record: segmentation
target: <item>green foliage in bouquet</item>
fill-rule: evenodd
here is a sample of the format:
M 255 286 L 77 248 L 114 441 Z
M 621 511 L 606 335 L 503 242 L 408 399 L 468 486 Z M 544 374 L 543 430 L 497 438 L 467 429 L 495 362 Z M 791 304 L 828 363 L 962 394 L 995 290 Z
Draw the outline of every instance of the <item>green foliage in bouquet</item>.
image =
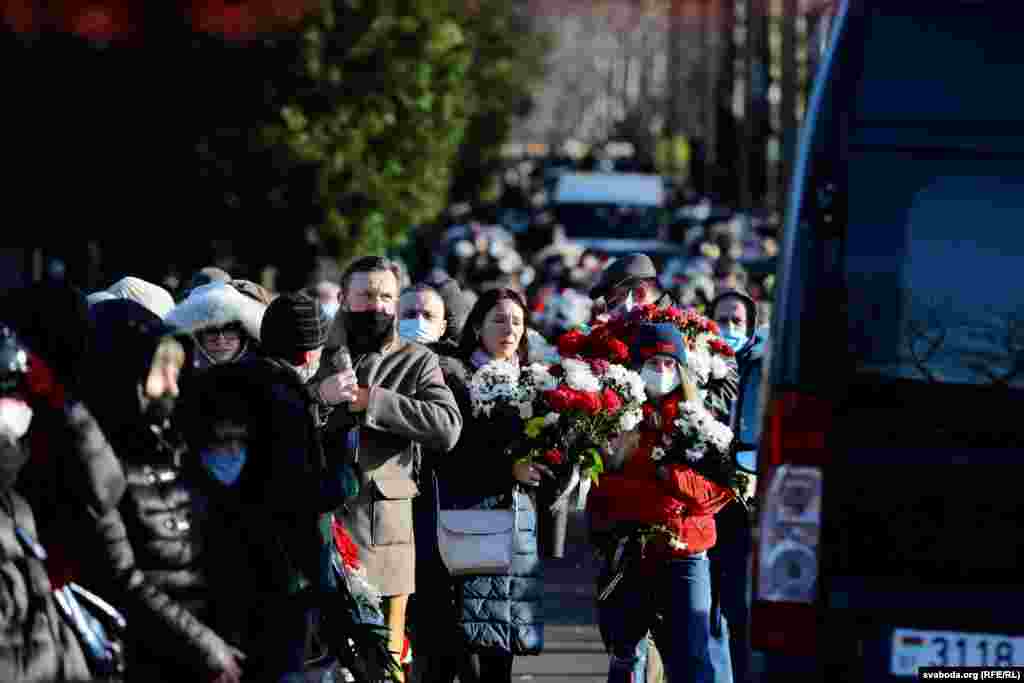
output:
M 524 433 L 520 439 L 510 445 L 507 450 L 517 461 L 539 462 L 549 466 L 559 479 L 568 476 L 573 466 L 578 464 L 581 476 L 591 479 L 594 485 L 598 485 L 600 475 L 604 472 L 603 447 L 618 431 L 617 426 L 618 420 L 609 420 L 606 414 L 591 415 L 579 410 L 570 410 L 563 414 L 551 413 L 546 416 L 536 417 L 526 422 Z

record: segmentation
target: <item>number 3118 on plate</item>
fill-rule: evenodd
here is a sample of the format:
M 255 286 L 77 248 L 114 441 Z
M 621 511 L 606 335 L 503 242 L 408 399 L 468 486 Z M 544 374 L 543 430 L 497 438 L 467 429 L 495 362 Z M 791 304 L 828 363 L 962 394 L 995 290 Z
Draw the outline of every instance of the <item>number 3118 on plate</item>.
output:
M 893 631 L 890 673 L 899 676 L 914 676 L 920 666 L 955 667 L 963 666 L 976 667 L 1024 667 L 1024 637 L 994 634 L 970 633 L 955 631 L 929 631 L 898 628 Z

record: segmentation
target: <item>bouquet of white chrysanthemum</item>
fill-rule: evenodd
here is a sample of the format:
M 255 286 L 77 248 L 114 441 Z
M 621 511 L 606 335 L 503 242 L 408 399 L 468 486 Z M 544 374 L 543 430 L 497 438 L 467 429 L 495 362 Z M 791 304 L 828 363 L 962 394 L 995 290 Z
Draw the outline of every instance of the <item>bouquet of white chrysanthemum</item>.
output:
M 507 361 L 493 360 L 480 367 L 474 374 L 470 382 L 470 400 L 474 416 L 485 415 L 489 417 L 495 412 L 517 415 L 523 419 L 529 419 L 533 414 L 533 401 L 535 397 L 535 391 L 530 383 L 520 382 L 522 373 L 517 365 Z
M 734 435 L 729 427 L 716 419 L 710 411 L 699 401 L 692 400 L 678 403 L 678 415 L 671 430 L 662 435 L 662 443 L 652 451 L 652 459 L 662 464 L 676 463 L 688 466 L 709 480 L 733 490 L 739 500 L 743 500 L 747 487 L 748 476 L 737 468 L 731 457 L 730 451 Z
M 688 461 L 695 462 L 703 458 L 706 452 L 713 450 L 719 453 L 727 453 L 733 438 L 732 430 L 724 424 L 716 420 L 702 404 L 697 402 L 681 402 L 679 406 L 679 417 L 674 421 L 677 437 L 686 447 L 685 454 Z

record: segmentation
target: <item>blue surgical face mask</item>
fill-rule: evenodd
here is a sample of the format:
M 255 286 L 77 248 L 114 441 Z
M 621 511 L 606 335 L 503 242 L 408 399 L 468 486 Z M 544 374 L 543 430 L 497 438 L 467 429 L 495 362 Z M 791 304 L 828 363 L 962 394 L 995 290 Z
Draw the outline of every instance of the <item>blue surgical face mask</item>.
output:
M 247 454 L 245 447 L 235 450 L 212 450 L 200 452 L 200 456 L 202 463 L 209 473 L 218 481 L 226 486 L 232 486 L 238 481 L 245 463 Z
M 326 304 L 321 304 L 322 312 L 323 310 L 324 315 L 331 319 L 335 317 L 340 308 L 340 304 L 338 301 L 334 301 Z
M 435 337 L 434 331 L 429 324 L 421 318 L 417 317 L 415 318 L 407 318 L 399 320 L 398 330 L 400 338 L 425 344 L 429 344 L 438 341 L 438 337 Z
M 729 346 L 734 352 L 738 352 L 747 342 L 749 338 L 747 335 L 735 334 L 729 331 L 722 331 L 722 337 Z

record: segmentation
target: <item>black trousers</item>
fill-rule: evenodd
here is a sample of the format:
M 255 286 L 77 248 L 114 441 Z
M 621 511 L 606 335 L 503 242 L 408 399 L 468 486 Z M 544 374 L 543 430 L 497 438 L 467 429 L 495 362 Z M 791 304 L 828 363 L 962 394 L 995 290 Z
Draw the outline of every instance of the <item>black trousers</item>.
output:
M 514 657 L 510 653 L 488 654 L 467 654 L 461 658 L 459 669 L 459 683 L 511 683 Z
M 749 630 L 748 577 L 748 563 L 752 547 L 751 525 L 748 511 L 740 503 L 730 503 L 716 515 L 717 544 L 709 552 L 715 601 L 719 604 L 729 626 L 730 652 L 734 683 L 745 683 L 748 679 Z

